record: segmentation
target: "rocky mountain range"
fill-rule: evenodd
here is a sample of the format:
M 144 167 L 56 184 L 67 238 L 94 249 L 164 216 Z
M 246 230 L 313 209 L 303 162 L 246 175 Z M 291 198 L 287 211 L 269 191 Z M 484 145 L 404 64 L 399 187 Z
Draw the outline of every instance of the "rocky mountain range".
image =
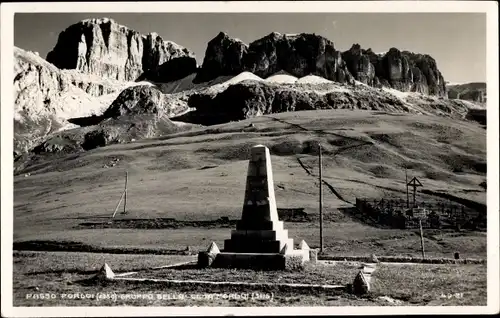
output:
M 429 95 L 446 96 L 446 86 L 442 75 L 438 69 L 435 60 L 428 55 L 417 54 L 392 48 L 383 55 L 376 54 L 370 49 L 364 50 L 357 44 L 353 45 L 348 51 L 342 52 L 335 49 L 333 42 L 321 36 L 313 34 L 306 34 L 284 35 L 274 32 L 248 45 L 221 32 L 209 42 L 201 69 L 198 73 L 197 80 L 206 81 L 224 75 L 236 75 L 244 71 L 251 72 L 264 78 L 282 70 L 296 77 L 303 77 L 309 75 L 317 75 L 336 82 L 345 83 L 351 83 L 353 79 L 375 87 L 391 87 L 403 91 L 418 92 Z
M 48 53 L 46 61 L 35 53 L 14 48 L 15 139 L 14 146 L 16 157 L 28 152 L 56 152 L 65 149 L 82 151 L 113 143 L 152 137 L 190 128 L 194 125 L 208 125 L 279 112 L 318 109 L 334 109 L 343 108 L 431 114 L 466 119 L 470 109 L 480 109 L 485 107 L 475 103 L 479 98 L 471 97 L 472 102 L 454 99 L 470 95 L 462 93 L 448 97 L 449 92 L 435 60 L 428 55 L 408 52 L 392 48 L 386 54 L 377 54 L 356 44 L 344 52 L 337 50 L 332 41 L 315 34 L 281 34 L 274 32 L 248 45 L 221 32 L 208 43 L 202 66 L 198 66 L 193 52 L 154 33 L 144 35 L 119 24 L 110 18 L 84 20 L 62 31 L 54 48 Z

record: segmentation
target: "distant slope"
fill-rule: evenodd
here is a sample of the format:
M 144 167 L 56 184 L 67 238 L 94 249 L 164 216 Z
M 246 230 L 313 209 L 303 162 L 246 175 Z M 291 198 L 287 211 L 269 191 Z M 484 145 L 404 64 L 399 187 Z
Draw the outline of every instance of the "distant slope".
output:
M 471 82 L 473 83 L 455 84 L 447 84 L 448 96 L 449 98 L 458 99 L 468 100 L 480 103 L 486 103 L 487 99 L 486 90 L 486 83 L 482 82 Z
M 14 180 L 14 240 L 61 240 L 85 242 L 90 236 L 101 245 L 124 245 L 124 240 L 133 244 L 167 244 L 178 239 L 162 235 L 162 231 L 144 231 L 92 230 L 76 229 L 79 224 L 92 221 L 101 222 L 112 214 L 123 190 L 125 170 L 129 174 L 127 211 L 126 218 L 175 218 L 179 220 L 215 220 L 223 216 L 235 219 L 240 217 L 250 148 L 258 143 L 270 147 L 277 202 L 279 208 L 303 208 L 308 215 L 317 216 L 318 171 L 317 143 L 321 142 L 323 150 L 323 177 L 341 197 L 352 203 L 356 197 L 383 198 L 395 197 L 405 198 L 405 165 L 410 177 L 417 176 L 424 186 L 417 191 L 417 200 L 434 200 L 440 197 L 421 193 L 425 190 L 447 194 L 486 205 L 486 131 L 474 123 L 444 117 L 351 110 L 326 110 L 278 114 L 182 132 L 153 139 L 114 145 L 80 153 L 38 156 L 17 171 Z M 347 206 L 327 187 L 323 187 L 325 218 L 340 218 L 337 208 Z M 229 233 L 225 229 L 215 237 L 202 235 L 209 240 L 222 240 Z M 190 244 L 181 242 L 181 249 Z M 185 236 L 185 232 L 179 231 L 179 235 Z
M 145 122 L 143 117 L 136 125 L 145 125 L 153 129 L 158 118 L 172 118 L 177 121 L 198 125 L 212 125 L 241 120 L 263 115 L 304 110 L 327 109 L 377 110 L 394 113 L 407 113 L 436 115 L 466 120 L 477 120 L 477 116 L 472 118 L 469 114 L 470 109 L 481 109 L 482 106 L 469 101 L 448 99 L 416 93 L 404 92 L 389 88 L 378 89 L 359 82 L 352 85 L 345 85 L 312 75 L 298 79 L 284 72 L 280 72 L 264 79 L 248 72 L 243 72 L 231 78 L 224 77 L 205 83 L 193 83 L 193 75 L 171 83 L 157 83 L 152 86 L 135 84 L 136 86 L 125 88 L 106 109 L 102 108 L 96 116 L 88 117 L 70 118 L 69 122 L 82 126 L 97 125 L 106 119 L 120 120 L 121 116 L 132 116 L 138 114 L 150 114 L 156 116 L 148 117 L 153 122 Z M 40 143 L 35 152 L 81 151 L 116 143 L 121 143 L 136 139 L 160 136 L 169 132 L 164 130 L 131 136 L 127 136 L 127 130 L 123 131 L 120 138 L 107 138 L 106 142 L 91 143 L 95 146 L 83 146 L 85 135 L 92 129 L 102 131 L 109 135 L 117 135 L 108 131 L 109 126 L 86 128 L 75 134 L 81 137 L 74 138 L 75 132 L 68 133 L 46 134 L 45 141 Z M 75 140 L 72 147 L 68 147 L 60 138 Z

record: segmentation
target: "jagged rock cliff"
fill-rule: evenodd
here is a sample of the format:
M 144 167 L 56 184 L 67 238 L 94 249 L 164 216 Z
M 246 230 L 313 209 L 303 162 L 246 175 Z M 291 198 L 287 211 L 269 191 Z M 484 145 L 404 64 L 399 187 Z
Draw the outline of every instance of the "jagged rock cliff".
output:
M 47 61 L 62 69 L 76 69 L 86 73 L 97 75 L 102 77 L 125 81 L 134 81 L 143 73 L 152 71 L 165 62 L 181 57 L 186 57 L 191 59 L 195 62 L 193 72 L 196 68 L 196 61 L 192 52 L 176 43 L 164 40 L 155 33 L 144 35 L 119 24 L 111 19 L 104 18 L 102 19 L 89 19 L 70 26 L 60 34 L 56 46 L 47 56 Z
M 208 43 L 203 64 L 197 78 L 198 81 L 207 81 L 223 75 L 236 75 L 246 70 L 264 78 L 274 74 L 282 70 L 296 77 L 303 77 L 309 75 L 317 75 L 327 79 L 342 82 L 351 81 L 352 77 L 341 57 L 341 53 L 334 48 L 334 43 L 323 37 L 312 34 L 285 35 L 274 32 L 265 37 L 255 41 L 247 45 L 238 40 L 229 38 L 227 34 L 221 32 L 212 40 Z
M 386 86 L 400 90 L 447 97 L 446 86 L 442 75 L 438 69 L 435 60 L 428 55 L 417 54 L 392 48 L 385 54 L 375 54 L 371 49 L 363 50 L 358 43 L 353 45 L 350 50 L 343 52 L 336 50 L 333 42 L 321 36 L 313 34 L 284 35 L 274 32 L 247 45 L 239 40 L 230 38 L 226 33 L 221 32 L 208 43 L 203 64 L 196 79 L 198 81 L 208 81 L 219 76 L 239 74 L 243 71 L 248 71 L 264 78 L 274 74 L 280 71 L 284 71 L 296 77 L 315 75 L 341 83 L 351 83 L 353 78 L 368 85 L 376 87 Z
M 418 92 L 424 94 L 441 96 L 446 97 L 446 87 L 443 76 L 438 69 L 435 60 L 428 55 L 417 54 L 406 51 L 401 51 L 396 48 L 392 48 L 384 54 L 376 54 L 371 49 L 363 50 L 359 44 L 354 44 L 351 49 L 342 53 L 342 56 L 346 62 L 349 70 L 357 80 L 366 84 L 377 87 L 384 86 L 407 92 Z

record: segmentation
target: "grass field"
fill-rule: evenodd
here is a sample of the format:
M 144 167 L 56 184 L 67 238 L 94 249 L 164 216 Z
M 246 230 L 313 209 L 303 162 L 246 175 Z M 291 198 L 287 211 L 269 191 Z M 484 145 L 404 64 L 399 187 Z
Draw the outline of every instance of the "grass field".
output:
M 301 292 L 272 288 L 250 289 L 242 287 L 226 288 L 211 287 L 210 290 L 199 286 L 169 286 L 164 284 L 115 282 L 109 283 L 94 283 L 88 281 L 106 261 L 116 273 L 140 270 L 133 277 L 225 281 L 280 282 L 331 284 L 350 284 L 359 270 L 360 264 L 351 262 L 337 262 L 333 265 L 316 264 L 307 266 L 303 272 L 264 272 L 248 270 L 198 269 L 168 269 L 150 270 L 153 267 L 193 260 L 193 257 L 184 256 L 130 255 L 118 255 L 87 253 L 36 252 L 15 252 L 14 257 L 14 306 L 98 306 L 121 305 L 144 306 L 286 306 L 339 306 L 362 305 L 378 306 L 391 305 L 486 305 L 486 265 L 419 265 L 379 264 L 372 278 L 372 292 L 369 296 L 359 297 L 340 291 L 319 291 L 305 290 Z M 193 299 L 191 295 L 210 295 L 215 296 L 223 294 L 246 294 L 259 293 L 265 295 L 272 295 L 272 300 L 260 298 L 234 299 Z M 118 295 L 116 300 L 70 298 L 76 294 L 94 295 L 98 293 Z M 34 299 L 33 294 L 44 294 L 55 295 L 53 299 Z M 141 299 L 122 298 L 126 295 L 152 295 Z
M 123 189 L 125 170 L 129 172 L 127 215 L 116 214 L 121 218 L 174 218 L 178 220 L 212 220 L 221 217 L 236 219 L 240 217 L 250 147 L 261 142 L 271 149 L 277 203 L 280 208 L 302 208 L 310 215 L 317 215 L 317 141 L 323 144 L 324 177 L 346 201 L 353 203 L 356 197 L 404 197 L 404 164 L 410 164 L 409 175 L 419 177 L 426 189 L 438 190 L 485 204 L 486 192 L 479 184 L 485 180 L 486 145 L 485 130 L 476 124 L 437 117 L 400 115 L 355 111 L 316 111 L 274 115 L 278 120 L 264 117 L 186 132 L 157 139 L 112 146 L 72 155 L 32 162 L 14 178 L 14 241 L 38 239 L 76 241 L 93 244 L 148 246 L 206 246 L 211 240 L 217 241 L 228 235 L 227 229 L 200 231 L 196 228 L 173 230 L 82 229 L 77 226 L 84 221 L 98 221 L 111 216 Z M 325 232 L 327 245 L 336 249 L 341 247 L 338 241 L 359 245 L 376 240 L 393 235 L 413 238 L 414 233 L 379 230 L 354 221 L 336 209 L 350 206 L 324 186 L 324 214 L 330 221 Z M 472 240 L 472 247 L 463 253 L 484 254 L 485 235 L 475 234 L 458 239 L 450 238 L 450 246 L 462 246 Z M 318 225 L 303 223 L 288 226 L 297 239 L 315 240 Z M 114 167 L 102 168 L 115 159 L 119 159 Z M 431 196 L 420 194 L 419 199 L 437 199 Z M 447 235 L 443 235 L 444 245 L 448 244 Z M 252 122 L 254 127 L 246 128 Z
M 325 219 L 324 238 L 325 250 L 332 255 L 368 256 L 369 254 L 420 257 L 420 239 L 417 231 L 379 228 L 343 213 L 340 208 L 351 207 L 356 197 L 371 198 L 401 198 L 405 196 L 405 165 L 409 167 L 408 174 L 419 178 L 425 189 L 440 192 L 486 205 L 486 189 L 480 185 L 486 180 L 486 131 L 478 124 L 432 116 L 337 110 L 286 113 L 189 131 L 153 139 L 106 147 L 71 155 L 40 158 L 18 167 L 14 182 L 14 242 L 41 240 L 60 242 L 79 242 L 93 246 L 122 249 L 143 248 L 182 250 L 188 246 L 194 250 L 206 249 L 212 240 L 223 248 L 223 240 L 230 237 L 230 228 L 190 226 L 158 229 L 138 228 L 87 228 L 81 225 L 87 222 L 107 222 L 112 214 L 123 190 L 125 171 L 129 171 L 127 214 L 121 215 L 121 206 L 116 218 L 138 219 L 171 218 L 181 221 L 207 221 L 226 217 L 233 220 L 240 218 L 250 148 L 257 143 L 270 147 L 278 208 L 303 208 L 307 214 L 317 219 L 318 195 L 317 143 L 321 142 L 323 150 L 323 178 L 335 191 L 323 186 Z M 431 265 L 412 265 L 378 272 L 384 276 L 381 294 L 423 304 L 435 302 L 461 304 L 485 301 L 485 265 L 462 265 L 441 270 L 429 270 Z M 486 233 L 471 231 L 430 231 L 425 233 L 426 256 L 452 258 L 455 251 L 463 258 L 486 258 Z M 91 291 L 93 287 L 78 287 L 70 282 L 87 274 L 78 272 L 95 268 L 106 256 L 93 263 L 79 259 L 76 253 L 68 253 L 69 264 L 83 264 L 79 270 L 53 273 L 40 269 L 26 281 L 23 272 L 27 256 L 16 256 L 14 283 L 18 300 L 33 284 L 44 288 Z M 380 300 L 291 295 L 282 297 L 279 304 L 378 304 Z M 319 227 L 317 222 L 285 222 L 285 226 L 297 245 L 303 239 L 312 247 L 319 247 Z M 466 284 L 472 284 L 472 295 L 459 299 L 442 299 L 423 294 L 426 288 L 446 292 L 437 287 L 446 282 L 441 277 L 446 277 L 462 290 Z M 175 256 L 149 256 L 133 256 L 139 263 L 145 259 L 161 262 Z M 112 256 L 123 257 L 124 268 L 135 265 L 131 255 Z M 54 257 L 66 267 L 66 260 L 47 252 L 48 264 L 55 262 Z M 437 200 L 436 196 L 418 193 L 417 200 Z M 136 290 L 149 290 L 140 286 Z

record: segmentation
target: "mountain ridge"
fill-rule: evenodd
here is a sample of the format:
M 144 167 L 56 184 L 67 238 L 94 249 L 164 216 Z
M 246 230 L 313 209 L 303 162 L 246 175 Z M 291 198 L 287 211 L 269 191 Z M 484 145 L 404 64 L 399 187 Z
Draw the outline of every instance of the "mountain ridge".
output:
M 61 32 L 56 45 L 45 60 L 35 53 L 14 48 L 15 70 L 14 86 L 15 96 L 15 149 L 17 153 L 25 152 L 58 131 L 76 127 L 75 122 L 84 126 L 98 125 L 105 120 L 118 120 L 123 116 L 156 121 L 150 118 L 176 118 L 199 124 L 208 124 L 210 120 L 199 121 L 200 116 L 210 118 L 219 117 L 229 121 L 283 111 L 348 108 L 426 113 L 470 120 L 483 116 L 482 107 L 466 101 L 447 100 L 445 83 L 434 59 L 428 55 L 403 51 L 393 48 L 379 55 L 370 49 L 365 50 L 358 44 L 343 52 L 336 50 L 333 42 L 315 34 L 282 34 L 273 32 L 248 44 L 221 32 L 207 44 L 207 49 L 202 66 L 197 66 L 194 53 L 176 43 L 164 40 L 156 33 L 142 34 L 107 18 L 84 20 L 70 26 Z M 228 98 L 238 92 L 232 99 L 237 106 L 232 111 L 228 107 L 232 102 Z M 468 109 L 477 109 L 473 116 L 467 116 Z

